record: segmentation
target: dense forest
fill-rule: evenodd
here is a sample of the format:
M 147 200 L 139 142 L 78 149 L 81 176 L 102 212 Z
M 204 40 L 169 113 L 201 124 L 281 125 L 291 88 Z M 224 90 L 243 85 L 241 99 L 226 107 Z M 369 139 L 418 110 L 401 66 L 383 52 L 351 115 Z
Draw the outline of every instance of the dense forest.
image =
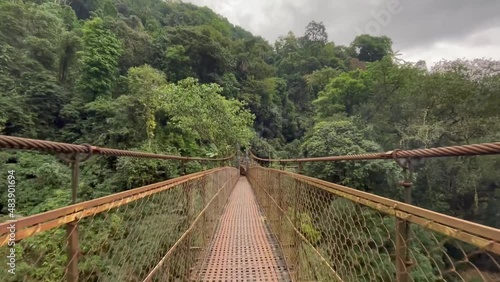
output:
M 176 1 L 150 0 L 84 0 L 62 1 L 35 0 L 13 1 L 0 2 L 0 134 L 56 141 L 187 156 L 221 157 L 231 154 L 237 144 L 253 150 L 258 156 L 278 158 L 328 156 L 489 142 L 500 140 L 500 62 L 483 59 L 443 61 L 428 69 L 424 62 L 410 63 L 399 59 L 390 38 L 361 35 L 355 37 L 349 46 L 336 45 L 328 36 L 324 24 L 312 21 L 300 36 L 290 32 L 271 44 L 262 38 L 233 25 L 210 9 Z M 416 166 L 413 196 L 416 205 L 495 227 L 500 228 L 500 160 L 496 157 L 421 160 Z M 70 174 L 68 165 L 52 155 L 1 151 L 0 166 L 15 169 L 18 177 L 18 204 L 21 215 L 28 215 L 67 205 L 70 200 Z M 102 157 L 89 160 L 82 167 L 79 200 L 86 200 L 179 176 L 179 163 L 125 158 Z M 400 200 L 402 190 L 395 183 L 400 180 L 400 168 L 388 161 L 316 163 L 304 167 L 304 173 L 320 178 Z M 201 170 L 201 163 L 188 163 L 188 172 Z M 5 191 L 0 191 L 1 205 L 6 203 Z M 1 169 L 0 178 L 6 179 L 7 169 Z M 47 275 L 42 271 L 36 277 Z

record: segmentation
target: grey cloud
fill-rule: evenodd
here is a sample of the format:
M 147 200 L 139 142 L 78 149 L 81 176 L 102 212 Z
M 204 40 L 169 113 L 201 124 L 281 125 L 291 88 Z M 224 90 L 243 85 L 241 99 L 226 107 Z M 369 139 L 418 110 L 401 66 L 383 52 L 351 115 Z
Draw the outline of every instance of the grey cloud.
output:
M 483 31 L 500 26 L 500 0 L 482 0 L 476 1 L 462 0 L 287 0 L 189 0 L 193 3 L 210 7 L 230 20 L 257 35 L 261 35 L 272 43 L 281 35 L 285 35 L 290 31 L 302 36 L 306 25 L 312 20 L 322 21 L 325 25 L 329 34 L 329 39 L 338 44 L 348 45 L 359 32 L 379 31 L 377 35 L 387 35 L 393 39 L 395 49 L 412 50 L 429 48 L 434 44 L 444 41 L 454 41 L 460 44 L 466 41 L 468 45 L 478 45 L 491 44 L 494 40 L 495 33 L 489 34 Z M 388 12 L 389 2 L 397 6 L 400 13 L 392 14 Z
M 500 49 L 500 28 L 499 26 L 497 30 L 493 29 L 486 30 L 486 31 L 470 35 L 464 42 L 470 46 L 493 46 L 498 45 Z M 496 34 L 495 37 L 491 35 Z
M 500 1 L 492 0 L 475 1 L 461 0 L 431 1 L 433 0 L 415 1 L 402 0 L 403 6 L 403 12 L 395 17 L 393 21 L 387 28 L 387 33 L 396 40 L 395 41 L 400 47 L 405 48 L 412 46 L 429 44 L 429 43 L 442 40 L 458 40 L 488 27 L 500 25 Z

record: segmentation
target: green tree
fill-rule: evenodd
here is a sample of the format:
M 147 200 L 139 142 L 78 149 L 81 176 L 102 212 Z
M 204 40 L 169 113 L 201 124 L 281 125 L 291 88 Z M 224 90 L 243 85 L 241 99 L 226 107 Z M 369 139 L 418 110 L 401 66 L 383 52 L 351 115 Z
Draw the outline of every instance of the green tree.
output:
M 385 56 L 392 54 L 392 40 L 385 36 L 377 37 L 366 34 L 357 36 L 351 44 L 352 49 L 354 54 L 359 60 L 367 62 L 373 62 L 381 60 Z
M 234 69 L 234 59 L 229 49 L 230 43 L 230 39 L 225 37 L 217 30 L 210 26 L 205 26 L 167 28 L 156 40 L 154 53 L 153 66 L 164 71 L 171 81 L 176 81 L 191 77 L 197 77 L 202 83 L 215 82 L 226 72 Z
M 151 140 L 154 136 L 157 125 L 156 120 L 156 113 L 162 106 L 161 101 L 162 95 L 166 90 L 166 83 L 165 76 L 160 72 L 147 65 L 142 67 L 129 69 L 128 78 L 128 85 L 130 94 L 137 98 L 142 107 L 138 112 L 142 112 L 143 117 L 146 130 L 147 138 Z
M 60 126 L 59 119 L 59 113 L 65 100 L 65 94 L 59 83 L 59 66 L 63 60 L 60 55 L 65 51 L 64 39 L 67 32 L 65 23 L 70 22 L 71 14 L 67 9 L 51 3 L 45 3 L 41 5 L 27 4 L 1 3 L 0 10 L 2 17 L 0 24 L 0 48 L 1 52 L 0 79 L 0 99 L 5 103 L 0 103 L 0 128 L 4 134 L 44 138 L 53 138 Z
M 244 104 L 236 100 L 228 100 L 221 95 L 222 90 L 217 84 L 199 84 L 197 80 L 191 78 L 181 81 L 177 84 L 169 84 L 166 89 L 165 98 L 165 113 L 169 118 L 170 126 L 182 132 L 199 144 L 213 144 L 223 154 L 228 152 L 228 146 L 231 147 L 238 143 L 244 146 L 248 144 L 253 136 L 253 132 L 250 128 L 254 117 L 249 111 L 243 108 Z
M 326 29 L 323 23 L 321 22 L 318 23 L 314 21 L 312 21 L 307 25 L 306 29 L 305 36 L 308 41 L 315 42 L 319 42 L 325 44 L 328 42 L 328 35 L 326 31 Z
M 396 165 L 382 161 L 368 161 L 364 162 L 336 162 L 314 163 L 307 164 L 304 168 L 305 173 L 318 178 L 356 188 L 361 190 L 373 192 L 394 197 L 399 194 L 393 182 L 398 175 L 396 174 L 397 170 Z M 333 156 L 337 156 L 378 152 L 381 151 L 381 147 L 377 143 L 366 138 L 368 134 L 367 130 L 362 130 L 350 119 L 342 118 L 337 116 L 333 119 L 319 122 L 313 127 L 306 137 L 302 146 L 303 156 L 308 157 Z
M 83 32 L 83 39 L 84 45 L 80 55 L 80 61 L 81 75 L 79 79 L 79 88 L 83 95 L 85 101 L 89 102 L 93 101 L 99 97 L 109 97 L 114 86 L 116 79 L 118 63 L 122 50 L 122 44 L 111 31 L 105 28 L 104 21 L 100 18 L 95 18 L 84 23 L 82 30 Z
M 141 65 L 150 63 L 153 49 L 152 38 L 148 33 L 144 32 L 140 19 L 135 16 L 131 16 L 127 18 L 115 19 L 106 18 L 104 26 L 113 33 L 122 43 L 123 50 L 119 57 L 118 66 L 121 75 L 127 73 L 129 68 L 141 66 Z
M 316 106 L 318 118 L 326 118 L 338 113 L 345 113 L 348 115 L 353 115 L 356 107 L 366 102 L 370 96 L 370 89 L 366 81 L 367 81 L 365 73 L 358 71 L 354 71 L 347 73 L 343 73 L 331 80 L 329 84 L 325 88 L 325 89 L 318 94 L 318 99 L 312 102 Z

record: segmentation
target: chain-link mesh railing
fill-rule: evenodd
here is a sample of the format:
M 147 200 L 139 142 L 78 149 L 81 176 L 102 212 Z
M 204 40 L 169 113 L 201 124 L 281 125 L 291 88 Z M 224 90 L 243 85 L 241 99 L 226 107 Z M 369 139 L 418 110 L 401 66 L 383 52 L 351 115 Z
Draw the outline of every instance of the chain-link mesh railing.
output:
M 253 166 L 248 173 L 248 177 L 267 218 L 282 247 L 287 264 L 294 281 L 423 281 L 500 281 L 500 230 L 476 224 L 331 183 L 285 171 Z
M 11 240 L 10 222 L 0 224 L 0 257 L 8 257 L 14 247 L 16 274 L 6 275 L 10 267 L 5 263 L 0 264 L 1 281 L 131 281 L 185 281 L 190 279 L 198 260 L 203 260 L 205 251 L 225 203 L 239 176 L 239 172 L 236 168 L 225 167 L 188 175 L 158 183 L 36 215 L 20 219 L 15 222 L 15 241 Z

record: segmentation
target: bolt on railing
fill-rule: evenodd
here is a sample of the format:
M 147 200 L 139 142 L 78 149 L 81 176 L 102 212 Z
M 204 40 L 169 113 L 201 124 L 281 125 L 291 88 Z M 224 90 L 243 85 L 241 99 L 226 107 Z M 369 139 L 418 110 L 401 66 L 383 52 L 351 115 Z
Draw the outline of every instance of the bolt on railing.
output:
M 185 204 L 183 214 L 187 214 L 184 225 L 195 224 L 188 231 L 203 228 L 206 224 L 206 212 L 210 211 L 209 207 L 217 206 L 216 210 L 220 212 L 222 208 L 219 204 L 225 202 L 220 197 L 227 198 L 228 194 L 226 190 L 233 187 L 239 174 L 235 169 L 225 170 L 221 177 L 225 179 L 215 178 L 216 184 L 211 184 L 214 188 L 223 190 L 213 192 L 209 195 L 206 190 L 207 179 L 211 174 L 220 175 L 219 170 L 212 170 L 207 173 L 198 173 L 185 176 L 186 172 L 185 163 L 190 161 L 215 162 L 222 166 L 228 163 L 233 157 L 219 158 L 209 158 L 187 157 L 103 148 L 86 144 L 79 145 L 0 135 L 0 149 L 32 150 L 50 153 L 57 153 L 58 157 L 70 164 L 72 173 L 71 182 L 71 206 L 57 210 L 20 219 L 16 223 L 16 241 L 18 242 L 46 231 L 52 230 L 65 224 L 67 261 L 63 276 L 70 282 L 80 281 L 79 258 L 81 254 L 79 227 L 81 221 L 85 218 L 90 217 L 94 218 L 113 209 L 118 210 L 128 207 L 128 203 L 133 203 L 157 193 L 163 194 L 168 193 L 161 187 L 174 187 L 179 183 L 186 183 L 181 186 Z M 78 203 L 77 196 L 79 182 L 80 164 L 90 158 L 93 155 L 105 155 L 180 161 L 181 174 L 183 177 L 170 181 L 151 185 L 102 198 L 81 203 Z M 203 215 L 203 220 L 194 219 L 196 206 L 193 202 L 193 181 L 198 181 L 203 178 L 204 185 L 195 190 L 202 196 L 202 210 L 198 207 L 198 212 Z M 8 243 L 7 223 L 0 223 L 0 248 Z M 188 266 L 192 261 L 186 260 L 182 277 L 187 278 Z M 180 252 L 175 248 L 181 243 L 177 243 L 171 248 L 169 258 L 174 252 Z M 155 267 L 148 277 L 159 271 Z M 126 208 L 123 214 L 131 217 Z M 217 197 L 217 201 L 206 197 Z M 30 279 L 28 274 L 24 279 Z M 189 252 L 189 248 L 182 251 Z M 106 273 L 109 277 L 112 273 Z M 155 236 L 153 233 L 148 236 Z M 182 238 L 186 238 L 185 233 Z

